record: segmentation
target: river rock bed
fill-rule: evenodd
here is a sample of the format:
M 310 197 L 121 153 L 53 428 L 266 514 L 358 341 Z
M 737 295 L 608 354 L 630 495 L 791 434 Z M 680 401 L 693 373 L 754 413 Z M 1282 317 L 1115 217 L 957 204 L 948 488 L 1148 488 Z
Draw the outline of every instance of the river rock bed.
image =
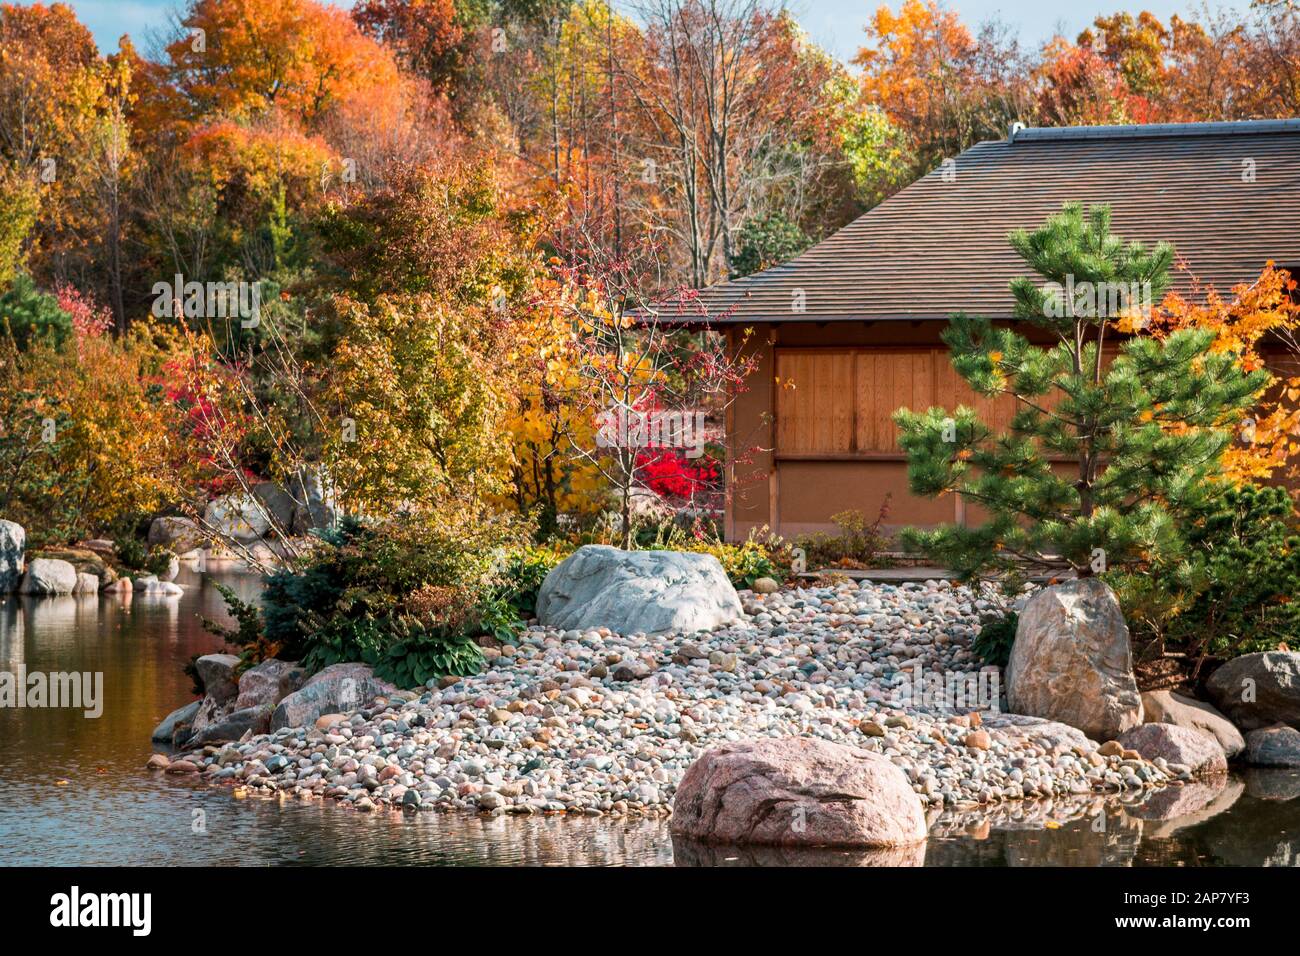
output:
M 666 815 L 685 769 L 713 745 L 759 737 L 805 735 L 883 753 L 904 771 L 915 790 L 932 809 L 963 810 L 1024 798 L 1125 792 L 1191 778 L 1189 768 L 1144 760 L 1114 744 L 1103 748 L 1063 724 L 1015 716 L 913 693 L 923 673 L 976 676 L 981 666 L 968 647 L 983 618 L 998 612 L 991 599 L 946 582 L 894 585 L 849 582 L 759 594 L 741 591 L 745 620 L 707 633 L 620 636 L 604 630 L 562 631 L 532 626 L 521 635 L 518 645 L 491 651 L 483 674 L 443 682 L 421 693 L 399 692 L 356 714 L 323 716 L 314 727 L 291 728 L 223 746 L 211 745 L 153 766 L 236 786 L 243 792 L 334 799 L 355 809 L 466 810 L 498 814 L 564 812 L 588 815 Z

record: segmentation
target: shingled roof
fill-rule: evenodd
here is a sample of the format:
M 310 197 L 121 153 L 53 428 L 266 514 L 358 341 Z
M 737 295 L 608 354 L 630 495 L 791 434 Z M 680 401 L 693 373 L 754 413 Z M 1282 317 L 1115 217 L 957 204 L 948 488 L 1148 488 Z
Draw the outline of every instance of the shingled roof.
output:
M 897 320 L 945 319 L 957 309 L 1002 319 L 1012 315 L 1008 281 L 1028 270 L 1005 239 L 1013 228 L 1036 226 L 1067 201 L 1111 204 L 1114 231 L 1128 239 L 1171 242 L 1194 275 L 1222 291 L 1257 275 L 1269 259 L 1282 266 L 1300 264 L 1300 119 L 1238 122 L 1128 126 L 1016 129 L 1006 140 L 980 143 L 955 158 L 955 178 L 938 168 L 788 263 L 702 291 L 709 314 L 727 322 Z M 1189 282 L 1179 274 L 1174 288 L 1186 292 Z M 805 311 L 793 308 L 801 290 Z

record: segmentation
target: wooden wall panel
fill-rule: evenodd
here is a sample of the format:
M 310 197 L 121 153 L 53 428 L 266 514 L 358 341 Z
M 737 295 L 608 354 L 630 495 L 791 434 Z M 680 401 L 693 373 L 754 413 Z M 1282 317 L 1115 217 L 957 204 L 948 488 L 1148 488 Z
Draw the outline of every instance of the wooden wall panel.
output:
M 819 455 L 844 453 L 852 450 L 855 417 L 854 400 L 854 363 L 852 354 L 844 351 L 829 352 L 779 353 L 776 364 L 777 383 L 776 402 L 777 426 L 777 447 L 786 453 Z
M 922 347 L 903 349 L 778 349 L 776 365 L 778 379 L 775 405 L 777 454 L 784 456 L 900 456 L 892 413 L 903 406 L 920 412 L 937 405 L 951 411 L 960 405 L 970 406 L 998 432 L 1007 428 L 1015 409 L 1011 397 L 984 398 L 975 394 L 952 368 L 947 349 Z

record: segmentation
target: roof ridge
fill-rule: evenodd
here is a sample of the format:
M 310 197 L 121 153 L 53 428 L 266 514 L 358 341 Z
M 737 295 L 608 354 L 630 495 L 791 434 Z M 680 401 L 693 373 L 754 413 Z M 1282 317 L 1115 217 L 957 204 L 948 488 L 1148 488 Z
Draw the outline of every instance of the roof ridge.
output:
M 1059 127 L 1024 127 L 1014 124 L 1005 142 L 1012 144 L 1077 140 L 1153 138 L 1199 136 L 1256 135 L 1275 133 L 1300 133 L 1300 118 L 1279 119 L 1199 122 Z

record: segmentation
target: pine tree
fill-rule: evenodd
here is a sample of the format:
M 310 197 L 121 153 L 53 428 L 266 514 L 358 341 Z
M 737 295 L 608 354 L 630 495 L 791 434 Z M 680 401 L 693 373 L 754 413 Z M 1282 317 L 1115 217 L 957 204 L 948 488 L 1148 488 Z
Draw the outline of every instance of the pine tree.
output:
M 947 525 L 931 531 L 907 529 L 904 541 L 965 576 L 1027 565 L 1036 570 L 1072 568 L 1081 578 L 1114 567 L 1136 568 L 1178 561 L 1185 548 L 1182 531 L 1219 489 L 1221 457 L 1239 423 L 1271 380 L 1266 372 L 1245 373 L 1232 354 L 1211 352 L 1212 334 L 1197 330 L 1179 331 L 1162 340 L 1140 334 L 1126 339 L 1108 363 L 1104 347 L 1117 328 L 1141 329 L 1168 286 L 1173 250 L 1166 242 L 1149 249 L 1110 233 L 1110 207 L 1068 204 L 1036 230 L 1012 232 L 1008 241 L 1041 279 L 1022 277 L 1011 282 L 1016 318 L 1053 332 L 1057 345 L 1037 346 L 1014 328 L 995 327 L 990 320 L 958 313 L 944 334 L 956 372 L 983 396 L 1012 395 L 1016 406 L 1008 433 L 996 434 L 969 408 L 895 412 L 913 493 L 932 497 L 954 492 L 988 512 L 990 520 L 978 527 Z

